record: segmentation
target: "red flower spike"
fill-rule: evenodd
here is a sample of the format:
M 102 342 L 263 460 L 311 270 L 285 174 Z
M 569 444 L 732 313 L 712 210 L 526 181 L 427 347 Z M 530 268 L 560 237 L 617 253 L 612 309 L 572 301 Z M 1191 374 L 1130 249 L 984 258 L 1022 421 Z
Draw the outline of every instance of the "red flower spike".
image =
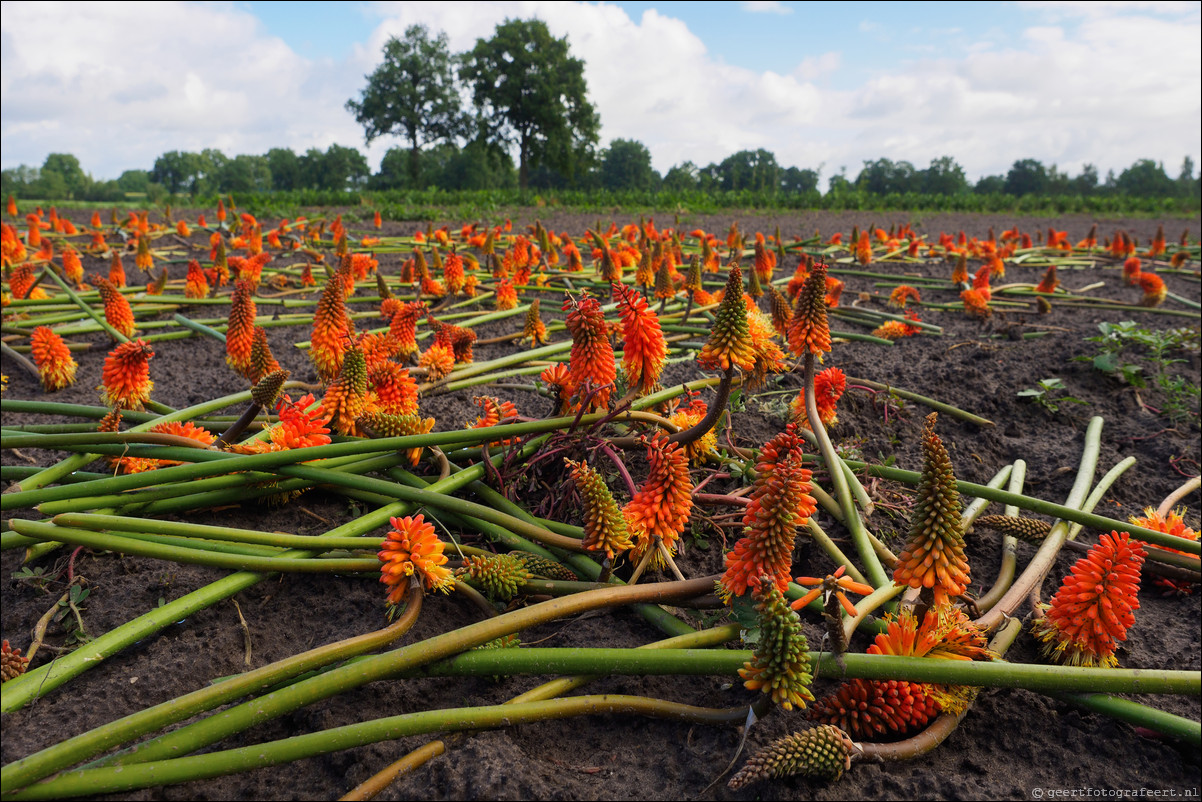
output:
M 668 349 L 656 313 L 648 307 L 646 300 L 629 288 L 616 283 L 611 285 L 622 318 L 623 340 L 623 367 L 629 388 L 638 388 L 641 395 L 650 392 L 656 387 L 665 363 Z
M 526 314 L 521 340 L 529 339 L 532 347 L 548 344 L 547 329 L 540 316 L 540 300 L 536 297 L 531 302 Z
M 1035 292 L 1049 294 L 1054 293 L 1056 289 L 1060 284 L 1057 274 L 1057 269 L 1056 265 L 1050 265 L 1040 283 L 1034 289 Z
M 1172 511 L 1163 517 L 1149 506 L 1144 511 L 1144 516 L 1132 516 L 1128 519 L 1133 524 L 1168 534 L 1190 541 L 1198 541 L 1199 533 L 1185 524 L 1183 519 L 1186 511 L 1183 507 Z M 1161 577 L 1156 577 L 1156 583 L 1163 587 L 1169 588 L 1183 594 L 1189 594 L 1196 583 L 1169 580 Z M 1163 546 L 1150 546 L 1144 544 L 1146 549 L 1158 548 L 1177 553 L 1185 553 L 1177 549 Z
M 964 306 L 965 313 L 970 317 L 982 319 L 988 318 L 992 315 L 992 311 L 989 305 L 989 299 L 980 289 L 971 289 L 962 291 L 960 296 Z
M 375 395 L 377 405 L 381 412 L 399 415 L 416 415 L 418 410 L 418 390 L 416 381 L 411 377 L 408 371 L 395 362 L 385 361 L 370 367 L 368 377 L 369 388 Z
M 1146 554 L 1140 542 L 1130 540 L 1129 533 L 1116 531 L 1102 536 L 1094 547 L 1076 563 L 1048 607 L 1045 617 L 1035 624 L 1034 634 L 1042 641 L 1045 655 L 1063 664 L 1090 667 L 1116 667 L 1115 651 L 1117 643 L 1126 639 L 1127 630 L 1134 624 L 1133 611 L 1139 608 L 1138 594 L 1141 568 Z
M 693 485 L 689 476 L 687 452 L 681 447 L 669 442 L 666 434 L 660 432 L 647 445 L 649 472 L 642 486 L 623 510 L 628 529 L 636 541 L 630 559 L 636 565 L 640 563 L 646 550 L 652 546 L 656 535 L 660 538 L 670 554 L 675 554 L 676 543 L 687 524 L 691 512 Z M 652 557 L 651 567 L 662 568 L 665 561 L 659 553 Z
M 67 248 L 62 252 L 63 271 L 66 277 L 74 283 L 77 289 L 83 289 L 84 272 L 81 260 L 78 252 L 71 248 Z
M 842 370 L 832 367 L 816 373 L 814 380 L 816 401 L 821 422 L 828 427 L 837 422 L 837 404 L 846 388 L 846 376 Z M 806 413 L 804 393 L 804 389 L 792 404 L 793 419 L 806 429 L 811 429 Z
M 426 370 L 426 379 L 431 382 L 436 382 L 447 376 L 453 371 L 455 362 L 454 353 L 450 345 L 434 342 L 426 351 L 422 353 L 419 359 L 419 366 Z
M 436 590 L 447 592 L 453 587 L 454 579 L 452 572 L 445 567 L 448 558 L 443 554 L 445 545 L 437 536 L 433 526 L 425 521 L 421 514 L 414 517 L 390 518 L 391 529 L 378 555 L 381 562 L 381 580 L 389 589 L 387 600 L 390 605 L 398 604 L 404 597 L 409 577 L 417 575 L 427 591 Z
M 498 311 L 504 311 L 516 308 L 518 301 L 516 290 L 511 282 L 507 279 L 502 279 L 496 283 L 495 298 L 495 309 Z
M 154 352 L 147 343 L 140 339 L 120 344 L 106 356 L 102 373 L 102 401 L 106 406 L 140 410 L 148 400 L 154 385 L 150 379 L 148 363 Z
M 916 302 L 921 302 L 921 298 L 919 292 L 916 288 L 906 285 L 899 285 L 892 290 L 889 297 L 889 304 L 896 307 L 903 308 L 910 299 Z
M 512 402 L 501 400 L 491 396 L 474 397 L 474 403 L 481 408 L 483 415 L 478 416 L 474 424 L 468 424 L 465 428 L 473 429 L 488 428 L 505 424 L 516 423 L 519 416 L 518 410 Z M 505 447 L 516 441 L 516 438 L 489 442 L 491 446 Z
M 1137 284 L 1141 273 L 1141 261 L 1138 257 L 1132 256 L 1124 261 L 1122 269 L 1124 279 L 1128 285 L 1133 285 Z
M 77 365 L 63 339 L 51 329 L 45 326 L 36 327 L 31 336 L 31 349 L 34 362 L 38 369 L 41 382 L 45 392 L 55 392 L 69 386 L 74 382 Z

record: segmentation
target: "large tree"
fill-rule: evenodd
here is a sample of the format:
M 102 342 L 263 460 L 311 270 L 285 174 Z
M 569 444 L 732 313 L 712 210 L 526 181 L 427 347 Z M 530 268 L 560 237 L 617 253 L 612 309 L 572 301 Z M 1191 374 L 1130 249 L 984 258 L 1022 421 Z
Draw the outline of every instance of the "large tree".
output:
M 464 120 L 447 35 L 442 31 L 432 40 L 429 31 L 423 24 L 407 27 L 403 38 L 391 37 L 385 45 L 383 63 L 367 78 L 368 83 L 358 100 L 349 100 L 346 105 L 365 130 L 366 144 L 387 133 L 402 136 L 409 142 L 409 176 L 413 186 L 419 186 L 420 168 L 419 150 L 423 145 L 453 141 L 464 132 Z
M 460 74 L 473 89 L 474 101 L 494 140 L 517 146 L 519 157 L 519 184 L 522 189 L 528 188 L 531 169 L 543 163 L 570 178 L 580 163 L 587 161 L 599 137 L 599 118 L 588 99 L 583 62 L 571 56 L 567 39 L 554 39 L 544 22 L 537 20 L 508 20 L 498 25 L 491 40 L 479 39 L 472 50 L 464 54 Z

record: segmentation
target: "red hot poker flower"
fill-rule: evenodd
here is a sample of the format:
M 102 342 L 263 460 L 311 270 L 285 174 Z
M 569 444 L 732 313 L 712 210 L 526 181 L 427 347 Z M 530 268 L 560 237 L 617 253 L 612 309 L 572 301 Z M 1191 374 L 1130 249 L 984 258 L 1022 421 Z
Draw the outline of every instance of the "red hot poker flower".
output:
M 657 384 L 666 360 L 667 348 L 656 313 L 649 308 L 645 299 L 624 285 L 615 283 L 611 285 L 621 313 L 624 340 L 623 351 L 623 367 L 629 387 L 638 389 L 641 394 L 649 393 Z
M 77 365 L 65 343 L 59 335 L 46 326 L 38 326 L 33 332 L 31 338 L 32 355 L 39 372 L 42 385 L 46 392 L 54 392 L 70 385 L 74 382 Z
M 1102 536 L 1088 554 L 1077 562 L 1048 607 L 1045 618 L 1036 625 L 1035 634 L 1043 641 L 1045 654 L 1063 664 L 1093 667 L 1113 667 L 1117 665 L 1115 651 L 1117 643 L 1126 639 L 1126 632 L 1134 623 L 1133 611 L 1139 608 L 1138 593 L 1141 567 L 1146 553 L 1139 542 L 1130 540 L 1129 534 L 1116 531 Z
M 106 406 L 139 410 L 147 402 L 154 385 L 149 376 L 148 361 L 155 353 L 142 339 L 121 343 L 109 353 L 105 360 L 102 373 L 102 400 Z
M 685 449 L 668 441 L 668 437 L 661 432 L 646 445 L 650 473 L 641 488 L 623 509 L 629 531 L 635 536 L 635 547 L 630 560 L 639 565 L 646 550 L 653 547 L 655 537 L 659 537 L 670 554 L 675 554 L 675 544 L 687 524 L 691 512 L 693 485 L 688 474 L 688 457 Z M 663 566 L 662 554 L 652 557 L 651 565 L 657 568 Z
M 565 301 L 564 310 L 568 312 L 565 324 L 573 339 L 569 362 L 569 372 L 572 385 L 578 390 L 583 389 L 586 382 L 590 383 L 593 392 L 587 399 L 587 411 L 607 408 L 616 372 L 613 349 L 609 339 L 609 330 L 598 300 L 583 294 L 579 301 L 570 297 Z
M 132 336 L 135 324 L 132 309 L 127 299 L 109 281 L 97 276 L 94 280 L 104 305 L 105 318 L 107 323 L 127 338 Z
M 226 337 L 227 363 L 236 371 L 245 376 L 251 376 L 251 362 L 254 340 L 255 319 L 257 314 L 256 305 L 252 297 L 253 289 L 251 282 L 239 279 L 235 284 L 235 288 L 231 301 Z
M 799 294 L 793 316 L 790 320 L 788 338 L 791 352 L 799 356 L 807 352 L 819 357 L 831 350 L 831 340 L 825 300 L 827 266 L 819 262 L 810 272 Z
M 453 586 L 454 580 L 452 572 L 444 566 L 448 560 L 444 553 L 445 544 L 437 537 L 433 526 L 425 521 L 421 514 L 414 517 L 390 518 L 391 529 L 378 555 L 381 562 L 381 581 L 389 588 L 388 603 L 394 605 L 403 599 L 409 577 L 416 575 L 426 590 L 439 590 L 448 593 Z

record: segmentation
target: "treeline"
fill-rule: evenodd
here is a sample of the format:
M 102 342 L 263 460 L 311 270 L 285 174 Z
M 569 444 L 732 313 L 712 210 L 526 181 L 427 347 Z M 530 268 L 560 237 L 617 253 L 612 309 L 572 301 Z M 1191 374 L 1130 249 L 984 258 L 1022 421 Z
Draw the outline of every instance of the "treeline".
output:
M 1005 175 L 989 175 L 971 183 L 953 156 L 936 157 L 926 168 L 884 158 L 865 162 L 853 180 L 844 168 L 824 181 L 820 169 L 781 165 L 770 150 L 744 150 L 705 166 L 683 161 L 661 175 L 652 167 L 650 150 L 640 141 L 619 138 L 598 149 L 600 120 L 588 97 L 582 61 L 571 56 L 567 38 L 555 39 L 542 21 L 508 19 L 466 53 L 451 54 L 445 32 L 432 36 L 424 26 L 412 26 L 385 44 L 382 64 L 369 76 L 363 92 L 345 105 L 364 129 L 366 143 L 390 135 L 404 144 L 387 151 L 374 175 L 361 151 L 337 144 L 299 154 L 287 148 L 273 148 L 264 154 L 227 156 L 217 149 L 162 153 L 148 169 L 128 170 L 114 181 L 95 181 L 71 154 L 51 154 L 40 168 L 25 166 L 3 171 L 3 193 L 27 198 L 120 201 L 132 195 L 155 201 L 170 196 L 255 195 L 306 192 L 519 192 L 523 199 L 534 193 L 614 193 L 653 197 L 655 206 L 671 201 L 665 196 L 755 198 L 758 206 L 848 208 L 887 207 L 897 199 L 932 199 L 912 208 L 1021 207 L 1022 198 L 1038 198 L 1040 209 L 1074 203 L 1086 210 L 1108 208 L 1113 198 L 1125 209 L 1137 200 L 1151 202 L 1160 210 L 1196 210 L 1202 200 L 1202 184 L 1188 155 L 1173 179 L 1157 161 L 1142 158 L 1116 175 L 1112 169 L 1104 178 L 1088 163 L 1075 177 L 1034 159 L 1016 160 Z
M 662 176 L 651 167 L 649 151 L 641 143 L 617 139 L 601 152 L 594 168 L 570 181 L 544 166 L 531 172 L 530 192 L 519 192 L 515 167 L 505 152 L 473 143 L 461 148 L 446 143 L 420 151 L 421 186 L 412 183 L 409 150 L 390 149 L 373 175 L 362 152 L 339 144 L 298 154 L 287 148 L 273 148 L 265 154 L 228 157 L 219 150 L 164 153 L 149 170 L 126 170 L 117 180 L 95 181 L 71 154 L 50 154 L 40 168 L 23 166 L 2 171 L 2 194 L 26 198 L 118 202 L 141 196 L 154 203 L 171 196 L 207 197 L 225 193 L 247 196 L 284 193 L 299 202 L 306 198 L 338 198 L 341 204 L 362 191 L 450 199 L 474 190 L 482 202 L 517 203 L 541 193 L 571 206 L 603 205 L 621 200 L 644 205 L 683 204 L 690 208 L 748 206 L 791 208 L 932 208 L 967 211 L 1043 210 L 1076 211 L 1198 209 L 1201 185 L 1187 156 L 1176 179 L 1168 177 L 1162 165 L 1146 158 L 1102 180 L 1089 164 L 1075 177 L 1031 159 L 1018 160 L 1005 175 L 986 176 L 972 184 L 954 158 L 941 157 L 924 169 L 886 159 L 866 162 L 854 180 L 841 173 L 831 176 L 823 193 L 818 170 L 780 166 L 769 150 L 743 151 L 702 168 L 685 161 Z

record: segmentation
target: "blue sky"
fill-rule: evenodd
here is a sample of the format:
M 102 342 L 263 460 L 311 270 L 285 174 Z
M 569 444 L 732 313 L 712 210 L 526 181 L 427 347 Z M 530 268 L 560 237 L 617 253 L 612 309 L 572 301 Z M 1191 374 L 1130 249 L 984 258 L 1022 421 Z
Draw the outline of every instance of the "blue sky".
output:
M 126 169 L 149 168 L 161 152 L 216 147 L 233 156 L 285 145 L 299 152 L 336 143 L 363 148 L 374 168 L 395 139 L 381 138 L 365 149 L 361 130 L 344 107 L 377 64 L 382 43 L 415 22 L 449 33 L 453 50 L 465 50 L 506 17 L 539 17 L 586 62 L 586 78 L 602 123 L 602 145 L 619 136 L 646 143 L 660 172 L 686 160 L 703 166 L 741 149 L 768 148 L 782 165 L 821 169 L 824 183 L 844 166 L 852 177 L 870 159 L 908 160 L 920 168 L 944 154 L 957 158 L 971 178 L 1004 172 L 1016 159 L 1035 158 L 1075 174 L 1084 163 L 1118 171 L 1140 158 L 1156 158 L 1174 176 L 1185 154 L 1202 163 L 1202 4 L 1169 0 L 987 3 L 607 2 L 488 1 L 449 3 L 372 2 L 314 3 L 238 2 L 66 3 L 4 2 L 0 80 L 0 163 L 40 165 L 49 152 L 72 152 L 96 178 L 114 178 Z M 55 30 L 54 48 L 29 31 Z

